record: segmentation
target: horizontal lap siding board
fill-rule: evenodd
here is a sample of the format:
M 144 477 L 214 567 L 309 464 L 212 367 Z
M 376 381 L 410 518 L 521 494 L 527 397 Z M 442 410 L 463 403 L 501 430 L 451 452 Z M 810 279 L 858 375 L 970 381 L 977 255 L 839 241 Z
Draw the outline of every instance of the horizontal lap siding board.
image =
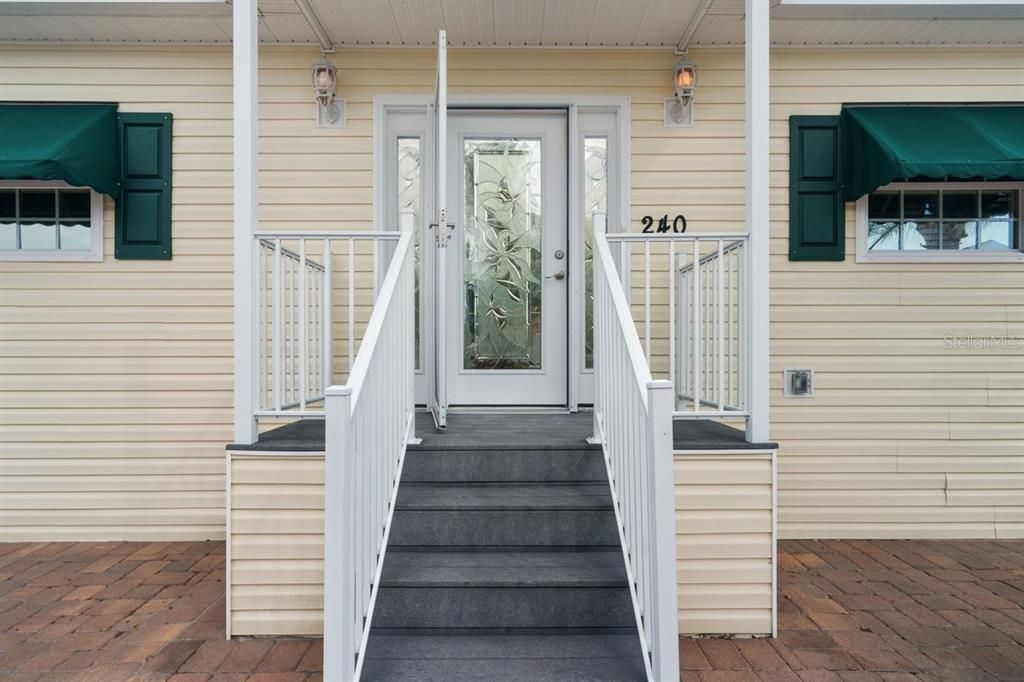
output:
M 323 623 L 323 454 L 316 456 L 231 456 L 231 535 L 230 539 L 231 635 L 321 635 Z
M 715 454 L 677 452 L 674 459 L 678 585 L 679 630 L 682 635 L 726 634 L 745 635 L 763 635 L 772 633 L 772 466 L 770 453 L 747 454 L 723 451 Z

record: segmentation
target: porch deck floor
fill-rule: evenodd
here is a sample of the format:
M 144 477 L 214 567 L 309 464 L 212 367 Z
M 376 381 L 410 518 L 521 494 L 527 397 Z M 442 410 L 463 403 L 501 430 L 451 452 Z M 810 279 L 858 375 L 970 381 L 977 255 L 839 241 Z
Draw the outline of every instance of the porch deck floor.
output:
M 803 541 L 781 541 L 779 549 L 779 639 L 681 639 L 682 681 L 750 680 L 767 682 L 865 680 L 1021 680 L 1024 673 L 1024 541 Z M 224 638 L 224 542 L 133 543 L 0 543 L 0 679 L 30 682 L 135 680 L 187 682 L 240 681 L 319 682 L 322 678 L 322 644 L 319 638 Z
M 586 438 L 592 435 L 593 417 L 592 412 L 562 413 L 491 412 L 482 413 L 454 412 L 449 414 L 447 430 L 437 431 L 430 413 L 418 412 L 416 423 L 416 435 L 424 441 L 411 449 L 479 450 L 484 449 L 584 449 L 598 447 L 587 444 Z M 679 420 L 674 422 L 674 445 L 676 450 L 717 450 L 776 449 L 775 443 L 747 443 L 743 431 L 724 424 L 707 420 Z M 228 450 L 319 452 L 324 450 L 324 421 L 320 419 L 306 419 L 290 423 L 262 433 L 253 445 L 230 444 Z

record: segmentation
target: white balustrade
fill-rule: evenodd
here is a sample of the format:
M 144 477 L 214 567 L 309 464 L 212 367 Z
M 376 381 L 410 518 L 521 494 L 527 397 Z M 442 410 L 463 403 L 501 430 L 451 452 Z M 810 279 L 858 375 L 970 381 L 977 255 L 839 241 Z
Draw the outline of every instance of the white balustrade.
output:
M 400 238 L 400 232 L 261 232 L 256 234 L 257 276 L 255 334 L 258 338 L 257 368 L 257 417 L 322 417 L 325 387 L 331 385 L 337 375 L 344 376 L 352 371 L 361 331 L 360 313 L 379 299 L 380 273 Z M 403 222 L 411 227 L 411 215 L 402 215 Z
M 649 680 L 660 682 L 679 681 L 672 426 L 673 392 L 670 381 L 653 380 L 605 235 L 599 233 L 594 236 L 594 353 L 595 385 L 594 427 L 596 440 L 601 442 L 610 481 L 614 507 Z
M 605 235 L 621 278 L 628 309 L 641 323 L 644 357 L 656 376 L 665 376 L 674 386 L 673 416 L 678 419 L 747 417 L 747 363 L 749 344 L 746 304 L 743 293 L 747 254 L 747 236 L 741 233 L 703 234 L 667 234 L 622 233 Z
M 326 389 L 325 490 L 324 634 L 324 680 L 359 680 L 407 444 L 414 438 L 414 248 L 412 231 L 403 230 L 384 278 L 346 384 Z

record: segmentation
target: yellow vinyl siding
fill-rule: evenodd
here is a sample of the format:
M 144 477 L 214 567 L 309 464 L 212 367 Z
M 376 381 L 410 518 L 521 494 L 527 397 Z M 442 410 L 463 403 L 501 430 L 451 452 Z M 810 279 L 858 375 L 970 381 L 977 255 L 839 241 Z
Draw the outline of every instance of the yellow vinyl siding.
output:
M 723 451 L 719 453 L 676 452 L 674 461 L 676 508 L 679 628 L 682 635 L 724 634 L 745 635 L 770 635 L 773 630 L 772 465 L 771 452 L 744 453 Z
M 0 100 L 118 101 L 124 111 L 168 111 L 175 115 L 173 261 L 114 261 L 112 206 L 107 200 L 103 263 L 0 263 L 0 491 L 0 539 L 223 538 L 223 497 L 204 487 L 223 477 L 223 445 L 231 439 L 232 229 L 231 57 L 225 48 L 0 47 Z M 788 116 L 837 112 L 843 101 L 1024 101 L 1024 58 L 1018 49 L 791 49 L 772 52 L 771 193 L 771 339 L 772 438 L 780 440 L 780 534 L 784 537 L 1005 537 L 1022 532 L 1018 478 L 1024 465 L 1024 352 L 1008 350 L 950 352 L 942 347 L 943 335 L 1024 335 L 1024 271 L 1019 264 L 856 264 L 852 205 L 848 206 L 847 259 L 844 263 L 788 263 Z M 631 231 L 643 215 L 686 214 L 690 232 L 744 230 L 743 54 L 733 49 L 693 50 L 700 72 L 693 129 L 664 129 L 663 103 L 675 57 L 663 50 L 450 49 L 451 94 L 519 96 L 564 94 L 629 96 L 631 103 Z M 430 95 L 434 78 L 434 52 L 428 49 L 351 49 L 338 56 L 340 95 L 347 99 L 348 128 L 316 130 L 308 75 L 316 50 L 274 48 L 260 51 L 260 221 L 266 230 L 373 229 L 373 96 L 403 94 Z M 666 280 L 655 277 L 652 341 L 655 368 L 667 368 Z M 796 365 L 817 369 L 817 395 L 804 401 L 782 398 L 781 369 Z M 368 264 L 360 262 L 358 323 L 369 315 Z M 109 509 L 92 509 L 80 495 L 82 486 L 109 497 Z M 838 487 L 826 496 L 810 494 L 823 475 L 836 475 Z M 337 344 L 339 372 L 347 366 L 345 343 Z M 335 297 L 337 325 L 347 319 L 343 303 Z M 956 478 L 963 473 L 991 474 L 991 479 Z M 135 506 L 154 485 L 163 491 Z
M 1024 269 L 1020 264 L 956 263 L 856 263 L 855 206 L 847 204 L 845 262 L 792 263 L 788 261 L 787 122 L 789 115 L 837 113 L 842 102 L 961 101 L 1024 101 L 1024 54 L 1019 50 L 827 50 L 774 52 L 772 77 L 771 342 L 772 438 L 779 441 L 779 537 L 900 538 L 1021 537 L 1024 528 L 1024 349 L 1010 345 L 952 351 L 944 342 L 947 337 L 1014 337 L 1024 336 Z M 782 369 L 807 366 L 816 370 L 816 395 L 809 400 L 782 397 Z
M 0 47 L 0 100 L 116 101 L 123 112 L 171 112 L 175 120 L 173 159 L 173 261 L 118 261 L 113 258 L 114 203 L 105 197 L 103 263 L 0 263 L 0 540 L 176 540 L 224 538 L 224 446 L 231 436 L 232 346 L 231 179 L 229 155 L 224 164 L 211 163 L 206 147 L 230 146 L 230 58 L 226 51 L 140 50 Z M 203 99 L 216 109 L 202 112 L 196 104 Z
M 309 456 L 231 456 L 231 499 L 230 574 L 231 586 L 230 631 L 232 635 L 321 635 L 323 625 L 323 453 Z

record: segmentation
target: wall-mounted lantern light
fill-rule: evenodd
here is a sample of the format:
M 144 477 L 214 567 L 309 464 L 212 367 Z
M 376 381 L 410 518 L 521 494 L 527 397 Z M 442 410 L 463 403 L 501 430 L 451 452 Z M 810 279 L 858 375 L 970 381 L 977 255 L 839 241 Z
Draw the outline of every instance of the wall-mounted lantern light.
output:
M 665 100 L 665 119 L 664 123 L 666 127 L 689 127 L 693 125 L 693 115 L 692 107 L 697 78 L 697 66 L 692 62 L 685 59 L 678 62 L 673 71 L 672 83 L 674 92 L 674 96 Z
M 312 66 L 312 83 L 317 104 L 317 127 L 345 127 L 345 100 L 336 98 L 337 90 L 337 71 L 335 66 L 324 57 L 321 61 Z

